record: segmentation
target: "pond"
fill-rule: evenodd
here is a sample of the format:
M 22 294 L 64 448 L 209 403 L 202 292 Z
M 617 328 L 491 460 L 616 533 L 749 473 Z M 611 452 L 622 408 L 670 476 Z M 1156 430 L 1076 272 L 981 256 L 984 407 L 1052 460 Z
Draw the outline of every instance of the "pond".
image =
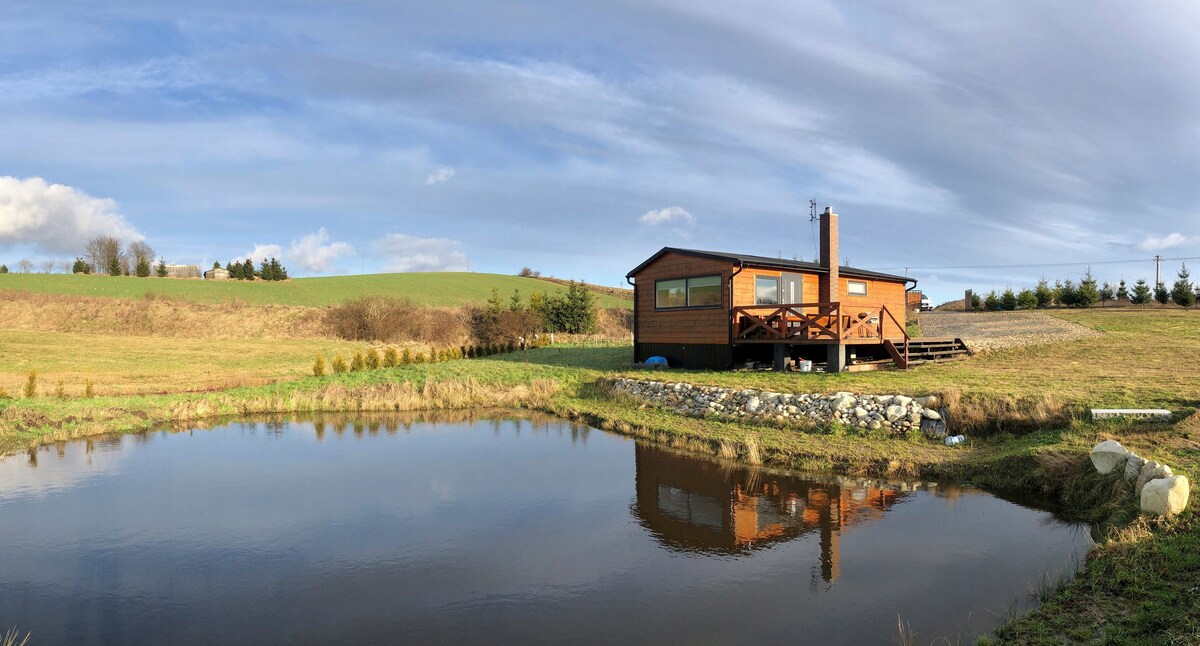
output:
M 1029 594 L 1045 574 L 1072 570 L 1091 544 L 1087 528 L 1059 521 L 1051 513 L 1006 501 L 976 489 L 774 472 L 698 458 L 555 418 L 459 416 L 237 423 L 206 430 L 152 433 L 64 443 L 0 461 L 0 627 L 20 626 L 37 644 L 278 643 L 724 643 L 757 641 L 823 644 L 892 644 L 899 615 L 918 633 L 917 643 L 985 633 L 1030 605 Z

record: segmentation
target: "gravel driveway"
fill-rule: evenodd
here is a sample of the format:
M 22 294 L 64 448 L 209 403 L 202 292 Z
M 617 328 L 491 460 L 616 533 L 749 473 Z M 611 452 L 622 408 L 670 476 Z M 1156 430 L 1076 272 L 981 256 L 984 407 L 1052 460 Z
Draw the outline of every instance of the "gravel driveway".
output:
M 976 312 L 930 311 L 919 314 L 922 337 L 960 337 L 974 352 L 1024 346 L 1045 344 L 1101 336 L 1099 331 L 1036 311 Z

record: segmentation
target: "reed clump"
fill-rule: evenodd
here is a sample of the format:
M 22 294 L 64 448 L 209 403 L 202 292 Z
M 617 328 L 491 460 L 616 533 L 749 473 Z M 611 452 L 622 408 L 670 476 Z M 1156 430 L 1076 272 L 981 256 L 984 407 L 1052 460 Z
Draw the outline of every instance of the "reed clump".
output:
M 324 377 L 326 374 L 326 363 L 324 357 L 318 354 L 316 357 L 313 367 L 313 373 L 315 377 Z
M 35 398 L 37 395 L 37 375 L 36 371 L 29 371 L 23 393 L 25 398 Z

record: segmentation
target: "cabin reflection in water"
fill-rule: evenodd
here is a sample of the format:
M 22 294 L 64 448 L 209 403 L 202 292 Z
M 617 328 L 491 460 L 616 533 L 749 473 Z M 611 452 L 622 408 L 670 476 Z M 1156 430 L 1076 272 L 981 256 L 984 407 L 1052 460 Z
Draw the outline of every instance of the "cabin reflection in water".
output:
M 839 540 L 843 530 L 877 520 L 906 494 L 896 488 L 844 480 L 814 481 L 700 459 L 639 443 L 635 450 L 636 478 L 636 500 L 631 508 L 636 517 L 662 544 L 674 550 L 725 555 L 740 555 L 819 531 L 821 554 L 821 577 L 827 582 L 835 582 L 840 576 Z

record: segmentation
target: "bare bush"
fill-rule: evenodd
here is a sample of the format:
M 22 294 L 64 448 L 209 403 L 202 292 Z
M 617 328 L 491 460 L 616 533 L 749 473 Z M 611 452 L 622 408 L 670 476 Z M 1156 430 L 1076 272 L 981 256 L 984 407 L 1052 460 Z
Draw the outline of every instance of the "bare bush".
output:
M 460 309 L 422 307 L 407 300 L 381 296 L 372 296 L 354 300 L 329 308 L 326 312 L 325 321 L 328 332 L 335 337 L 350 340 L 384 342 L 417 341 L 434 345 L 447 345 L 460 343 L 468 335 L 467 318 Z
M 34 264 L 32 260 L 28 259 L 21 259 L 18 264 L 21 269 L 22 273 L 28 274 L 32 271 Z

